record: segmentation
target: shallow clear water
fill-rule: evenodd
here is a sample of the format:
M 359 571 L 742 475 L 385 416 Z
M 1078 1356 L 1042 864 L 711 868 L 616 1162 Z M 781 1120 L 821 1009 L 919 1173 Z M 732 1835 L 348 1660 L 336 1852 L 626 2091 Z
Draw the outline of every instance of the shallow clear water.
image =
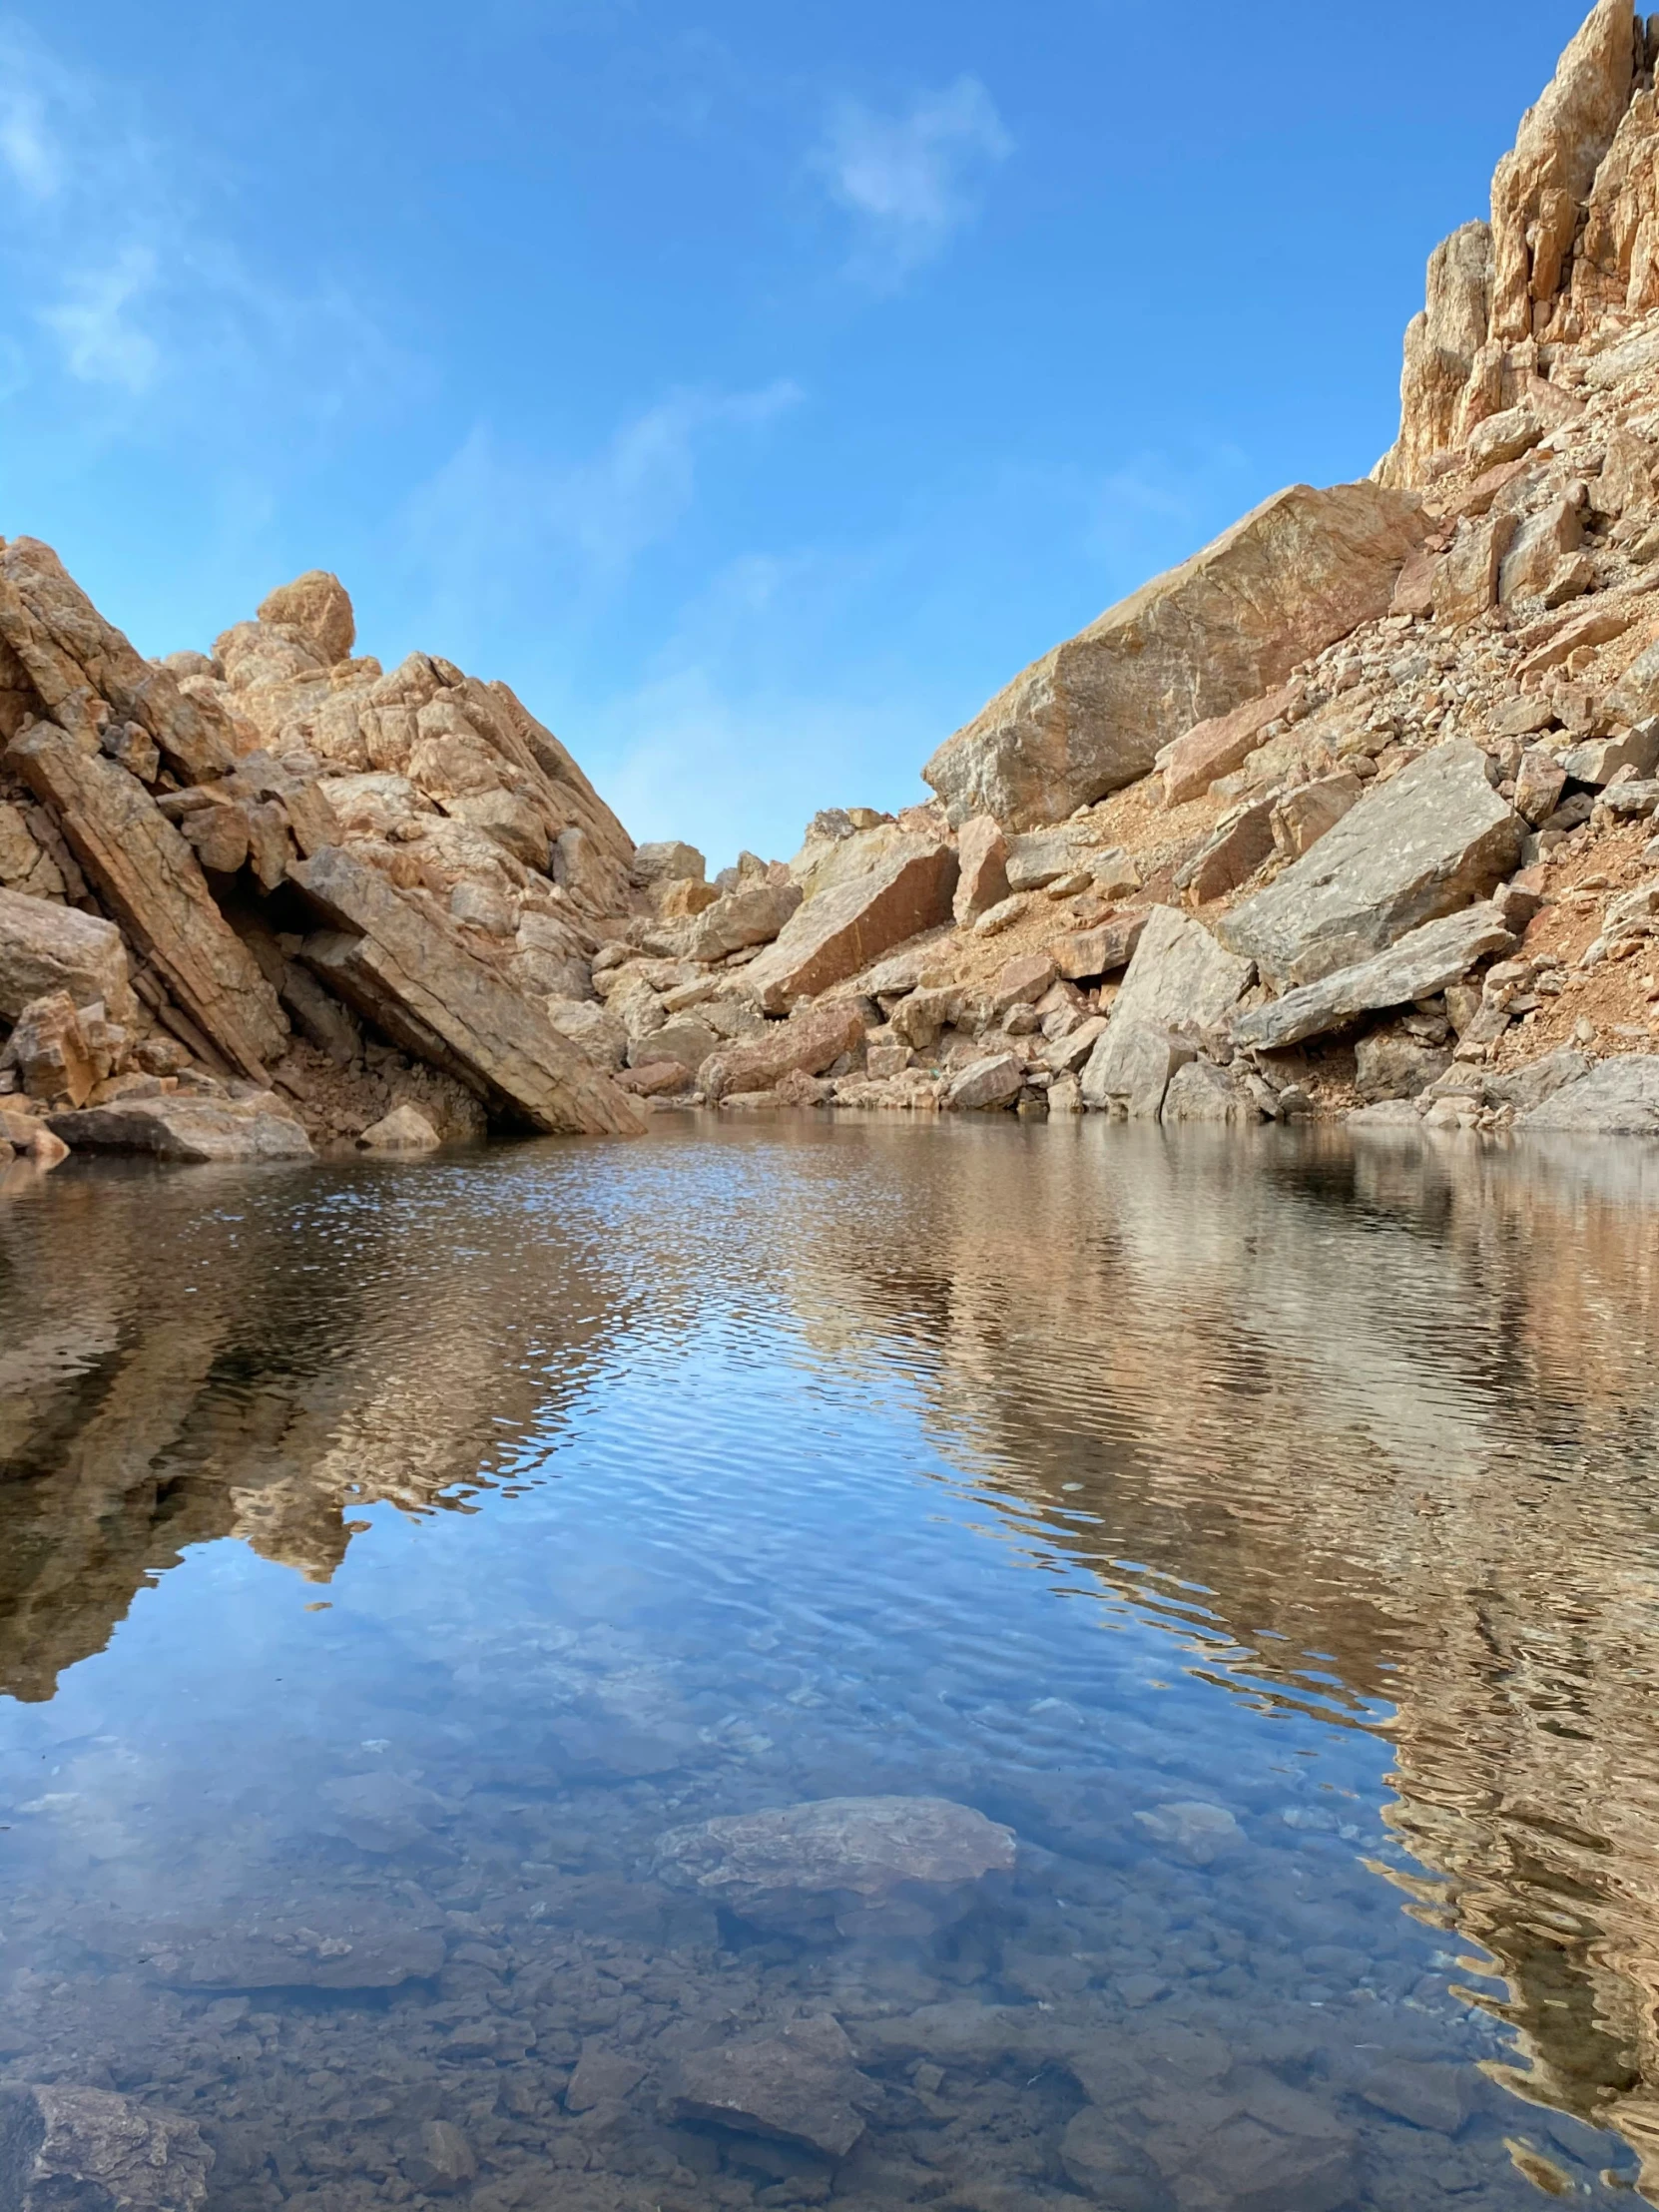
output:
M 1518 2206 L 1659 2184 L 1659 1162 L 1635 1146 L 1566 1153 L 1076 1125 L 802 1123 L 667 1129 L 632 1147 L 544 1143 L 411 1164 L 176 1173 L 72 1167 L 0 1204 L 0 2078 L 110 2086 L 197 2118 L 216 2149 L 210 2208 L 447 2203 L 589 2212 L 809 2203 L 1001 2209 L 1093 2201 L 1131 2212 Z M 783 1934 L 737 1920 L 664 1874 L 658 1839 L 707 1818 L 842 1796 L 945 1797 L 1014 1830 L 1019 1859 L 933 1925 Z M 685 2057 L 830 2013 L 852 2041 L 862 2133 L 845 2157 L 685 2116 L 674 2095 Z

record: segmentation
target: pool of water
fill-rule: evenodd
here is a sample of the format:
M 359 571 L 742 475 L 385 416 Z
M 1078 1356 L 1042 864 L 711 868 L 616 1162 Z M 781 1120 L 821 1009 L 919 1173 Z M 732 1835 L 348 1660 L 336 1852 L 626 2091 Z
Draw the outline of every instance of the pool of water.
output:
M 214 2150 L 209 2212 L 430 2204 L 616 2212 L 808 2204 L 998 2211 L 1093 2202 L 1124 2212 L 1497 2212 L 1551 2195 L 1659 2197 L 1659 1159 L 1633 1145 L 1558 1152 L 1294 1134 L 803 1121 L 669 1127 L 634 1145 L 531 1144 L 411 1163 L 176 1172 L 73 1166 L 0 1200 L 0 2080 L 93 2086 L 195 2119 Z M 662 1840 L 708 1821 L 839 1799 L 942 1799 L 1012 1831 L 1013 1863 L 930 1904 L 792 1921 L 687 1883 Z M 840 2055 L 784 2084 L 795 2117 L 713 2109 L 695 2083 L 829 2034 Z

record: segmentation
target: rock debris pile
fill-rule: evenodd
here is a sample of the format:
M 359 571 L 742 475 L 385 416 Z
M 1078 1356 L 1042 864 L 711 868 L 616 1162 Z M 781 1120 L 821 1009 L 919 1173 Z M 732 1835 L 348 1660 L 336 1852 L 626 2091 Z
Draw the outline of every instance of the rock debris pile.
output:
M 563 747 L 507 689 L 419 653 L 391 671 L 354 654 L 351 603 L 331 575 L 301 576 L 202 652 L 144 661 L 34 540 L 0 550 L 0 1144 L 38 1166 L 69 1144 L 196 1159 L 300 1157 L 317 1145 L 419 1150 L 496 1125 L 623 1135 L 663 1108 L 885 1107 L 1238 1123 L 1342 1111 L 1376 1123 L 1643 1132 L 1659 1128 L 1659 383 L 1658 29 L 1601 0 L 1496 171 L 1490 221 L 1466 224 L 1430 258 L 1425 308 L 1406 331 L 1399 437 L 1366 482 L 1286 490 L 1024 671 L 925 765 L 934 799 L 893 817 L 858 808 L 821 812 L 790 862 L 745 855 L 710 881 L 703 855 L 678 840 L 636 847 Z

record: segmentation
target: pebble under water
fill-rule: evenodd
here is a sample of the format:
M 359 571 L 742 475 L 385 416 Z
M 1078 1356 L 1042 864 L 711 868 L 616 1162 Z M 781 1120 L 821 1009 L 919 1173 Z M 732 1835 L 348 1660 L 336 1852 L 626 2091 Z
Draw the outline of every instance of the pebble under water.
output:
M 214 2151 L 209 2212 L 441 2205 L 495 2212 L 1105 2205 L 1117 2212 L 1497 2212 L 1551 2196 L 1659 2198 L 1659 1155 L 1633 1144 L 1573 1148 L 995 1122 L 725 1125 L 707 1118 L 625 1145 L 543 1142 L 411 1162 L 176 1172 L 76 1164 L 0 1198 L 0 2081 L 98 2087 L 196 2120 Z M 943 1910 L 759 1922 L 673 1875 L 660 1840 L 710 1819 L 846 1797 L 945 1798 L 1015 1832 L 1015 1859 Z M 760 2041 L 801 2058 L 798 2128 L 723 2120 L 684 2091 Z M 835 2128 L 818 2123 L 823 2036 L 841 2036 Z

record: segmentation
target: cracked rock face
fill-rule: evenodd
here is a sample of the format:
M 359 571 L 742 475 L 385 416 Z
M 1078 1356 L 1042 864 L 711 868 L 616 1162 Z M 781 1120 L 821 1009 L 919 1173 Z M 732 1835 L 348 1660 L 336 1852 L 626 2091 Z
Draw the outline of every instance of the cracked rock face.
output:
M 659 1843 L 658 1862 L 662 1879 L 696 1891 L 748 1921 L 806 1932 L 831 1925 L 841 1934 L 930 1932 L 968 1911 L 977 1886 L 986 1876 L 1013 1871 L 1015 1836 L 972 1809 L 942 1799 L 889 1797 L 835 1799 L 714 1820 L 667 1834 Z
M 680 2062 L 672 2086 L 673 2108 L 679 2116 L 808 2145 L 832 2157 L 843 2157 L 863 2132 L 864 2121 L 854 2107 L 860 2092 L 869 2093 L 874 2086 L 854 2066 L 851 2044 L 835 2019 L 828 2016 L 788 2022 L 776 2034 L 737 2041 L 691 2054 Z

